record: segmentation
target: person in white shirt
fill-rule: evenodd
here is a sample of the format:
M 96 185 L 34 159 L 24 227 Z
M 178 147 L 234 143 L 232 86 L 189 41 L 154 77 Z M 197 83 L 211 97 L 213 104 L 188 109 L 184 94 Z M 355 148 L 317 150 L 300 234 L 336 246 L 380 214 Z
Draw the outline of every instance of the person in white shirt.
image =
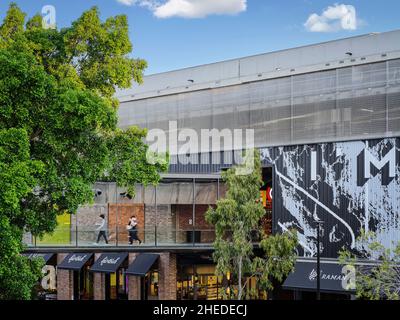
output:
M 96 243 L 99 243 L 101 237 L 103 237 L 106 243 L 107 244 L 108 244 L 107 229 L 105 217 L 102 213 L 100 216 L 101 220 L 101 222 L 95 224 L 99 226 L 96 230 L 97 231 L 99 231 Z

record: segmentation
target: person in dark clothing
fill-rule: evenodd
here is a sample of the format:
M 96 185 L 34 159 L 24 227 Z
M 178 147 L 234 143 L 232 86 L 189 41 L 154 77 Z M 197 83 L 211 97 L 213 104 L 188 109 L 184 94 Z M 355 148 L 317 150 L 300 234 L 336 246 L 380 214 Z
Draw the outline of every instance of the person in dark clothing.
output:
M 96 243 L 98 244 L 100 240 L 100 239 L 102 236 L 107 245 L 108 244 L 107 231 L 107 229 L 105 217 L 103 214 L 100 215 L 101 221 L 102 222 L 95 224 L 99 226 L 96 230 L 99 231 Z
M 129 239 L 129 244 L 133 244 L 133 241 L 138 241 L 140 245 L 142 241 L 138 238 L 137 231 L 137 220 L 136 216 L 132 216 L 129 221 L 128 225 Z

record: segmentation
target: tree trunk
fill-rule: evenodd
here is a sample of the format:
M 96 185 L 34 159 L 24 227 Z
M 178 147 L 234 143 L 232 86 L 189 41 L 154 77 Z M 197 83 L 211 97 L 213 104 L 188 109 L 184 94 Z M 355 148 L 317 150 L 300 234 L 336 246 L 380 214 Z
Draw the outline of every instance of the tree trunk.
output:
M 242 257 L 239 257 L 238 270 L 238 300 L 241 300 L 242 298 Z

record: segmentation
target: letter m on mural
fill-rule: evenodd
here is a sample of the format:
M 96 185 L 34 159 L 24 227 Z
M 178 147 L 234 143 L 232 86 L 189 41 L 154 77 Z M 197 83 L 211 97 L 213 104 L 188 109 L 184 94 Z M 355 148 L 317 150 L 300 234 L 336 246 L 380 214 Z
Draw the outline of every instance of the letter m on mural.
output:
M 381 185 L 388 185 L 395 178 L 396 174 L 396 166 L 399 161 L 398 153 L 395 145 L 387 146 L 386 144 L 381 150 L 371 149 L 367 145 L 365 149 L 361 152 L 358 158 L 359 169 L 358 172 L 358 186 L 364 186 L 372 177 L 376 177 L 381 172 Z

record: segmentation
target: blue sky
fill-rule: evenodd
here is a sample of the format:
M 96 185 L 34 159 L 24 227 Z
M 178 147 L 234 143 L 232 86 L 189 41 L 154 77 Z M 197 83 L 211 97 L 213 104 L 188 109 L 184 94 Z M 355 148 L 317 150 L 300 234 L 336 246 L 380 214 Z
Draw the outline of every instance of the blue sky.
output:
M 373 32 L 383 32 L 400 28 L 400 0 L 345 0 L 336 2 L 334 0 L 105 0 L 16 0 L 15 2 L 30 16 L 41 11 L 44 5 L 53 5 L 56 10 L 56 21 L 59 28 L 68 25 L 85 10 L 95 5 L 99 7 L 103 18 L 118 14 L 126 14 L 129 18 L 131 38 L 134 46 L 133 56 L 147 59 L 149 66 L 145 74 L 149 74 L 256 54 Z M 4 15 L 11 0 L 0 0 L 0 20 Z

